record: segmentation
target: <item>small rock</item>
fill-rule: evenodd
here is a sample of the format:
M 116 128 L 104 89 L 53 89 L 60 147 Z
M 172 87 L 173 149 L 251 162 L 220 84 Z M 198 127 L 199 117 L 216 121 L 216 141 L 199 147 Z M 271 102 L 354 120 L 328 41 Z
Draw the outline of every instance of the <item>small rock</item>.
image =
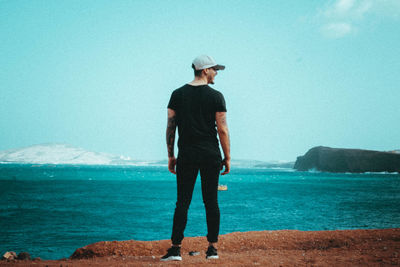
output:
M 200 252 L 196 251 L 190 251 L 189 254 L 191 256 L 195 256 L 200 255 Z
M 36 257 L 32 260 L 35 261 L 41 261 L 42 259 L 40 257 Z
M 17 259 L 20 260 L 31 260 L 31 257 L 29 253 L 27 252 L 20 252 L 18 255 Z
M 15 252 L 11 251 L 10 252 L 6 252 L 2 257 L 2 260 L 13 260 L 17 258 L 17 254 Z

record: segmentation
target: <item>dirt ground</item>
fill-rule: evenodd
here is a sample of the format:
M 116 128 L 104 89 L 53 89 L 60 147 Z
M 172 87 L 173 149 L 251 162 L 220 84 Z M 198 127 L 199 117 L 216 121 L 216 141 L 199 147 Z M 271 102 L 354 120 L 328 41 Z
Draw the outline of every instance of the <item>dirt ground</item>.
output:
M 189 237 L 184 239 L 181 252 L 183 260 L 179 262 L 160 262 L 160 258 L 170 246 L 170 240 L 152 241 L 107 241 L 99 242 L 77 249 L 69 259 L 42 261 L 0 261 L 0 266 L 94 266 L 331 266 L 400 266 L 400 228 L 394 229 L 370 230 L 305 231 L 287 230 L 273 231 L 239 232 L 221 235 L 217 248 L 220 259 L 214 260 L 205 260 L 205 251 L 208 244 L 205 237 Z M 189 256 L 188 251 L 199 251 L 201 255 Z

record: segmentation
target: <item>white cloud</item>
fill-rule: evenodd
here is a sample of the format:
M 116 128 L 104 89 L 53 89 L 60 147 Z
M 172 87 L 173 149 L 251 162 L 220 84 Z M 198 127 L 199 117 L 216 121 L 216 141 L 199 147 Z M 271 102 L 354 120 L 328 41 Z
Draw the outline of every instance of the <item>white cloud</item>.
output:
M 396 18 L 400 18 L 400 0 L 337 0 L 332 2 L 321 11 L 318 16 L 322 20 L 323 24 L 321 30 L 324 36 L 331 38 L 340 38 L 352 33 L 354 33 L 356 28 L 361 28 L 364 20 L 370 18 L 370 14 L 373 14 L 379 17 L 383 17 L 390 16 Z
M 363 15 L 370 11 L 374 11 L 371 9 L 378 6 L 383 6 L 381 5 L 388 0 L 338 0 L 333 4 L 328 6 L 325 10 L 325 16 L 329 18 L 348 18 L 357 19 L 362 18 Z
M 341 13 L 345 13 L 349 11 L 354 5 L 355 4 L 355 0 L 340 0 L 336 2 L 335 7 L 334 7 L 336 12 Z
M 331 38 L 339 38 L 344 37 L 344 36 L 349 34 L 354 31 L 354 29 L 352 25 L 348 23 L 331 23 L 322 27 L 322 32 L 326 37 Z
M 323 16 L 328 19 L 357 19 L 361 18 L 366 12 L 368 12 L 372 5 L 372 0 L 338 0 L 333 4 L 329 5 L 323 12 Z

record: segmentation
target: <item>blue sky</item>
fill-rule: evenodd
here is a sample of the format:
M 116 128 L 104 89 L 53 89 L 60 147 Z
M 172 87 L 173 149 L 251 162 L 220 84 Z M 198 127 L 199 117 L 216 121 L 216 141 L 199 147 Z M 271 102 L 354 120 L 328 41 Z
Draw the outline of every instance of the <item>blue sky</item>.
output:
M 400 111 L 398 102 L 400 98 L 400 1 L 388 0 L 289 1 L 28 1 L 0 1 L 0 151 L 44 143 L 66 143 L 94 151 L 125 155 L 137 159 L 162 159 L 168 157 L 165 143 L 166 107 L 172 90 L 192 80 L 191 62 L 198 54 L 210 54 L 218 63 L 226 65 L 226 70 L 219 72 L 214 87 L 224 94 L 227 104 L 233 159 L 294 160 L 313 146 L 322 145 L 336 147 L 388 150 L 400 149 Z

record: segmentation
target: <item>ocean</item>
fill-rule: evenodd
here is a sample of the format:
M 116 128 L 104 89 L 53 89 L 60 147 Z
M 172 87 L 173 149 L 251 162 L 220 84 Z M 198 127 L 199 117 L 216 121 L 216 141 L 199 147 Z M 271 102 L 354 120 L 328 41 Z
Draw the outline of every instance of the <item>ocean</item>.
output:
M 176 197 L 176 187 L 175 176 L 169 173 L 165 166 L 105 166 L 0 164 L 0 254 L 9 251 L 21 252 L 26 250 L 34 257 L 45 259 L 57 259 L 69 257 L 77 248 L 99 241 L 126 240 L 161 240 L 170 238 Z M 287 169 L 241 168 L 234 167 L 229 175 L 220 177 L 220 184 L 227 185 L 228 191 L 219 191 L 219 200 L 221 215 L 220 234 L 242 231 L 297 229 L 302 230 L 377 229 L 400 227 L 400 175 L 380 173 L 360 174 L 340 174 L 313 172 L 298 172 Z M 205 212 L 201 196 L 200 180 L 198 177 L 189 212 L 185 236 L 206 236 Z

